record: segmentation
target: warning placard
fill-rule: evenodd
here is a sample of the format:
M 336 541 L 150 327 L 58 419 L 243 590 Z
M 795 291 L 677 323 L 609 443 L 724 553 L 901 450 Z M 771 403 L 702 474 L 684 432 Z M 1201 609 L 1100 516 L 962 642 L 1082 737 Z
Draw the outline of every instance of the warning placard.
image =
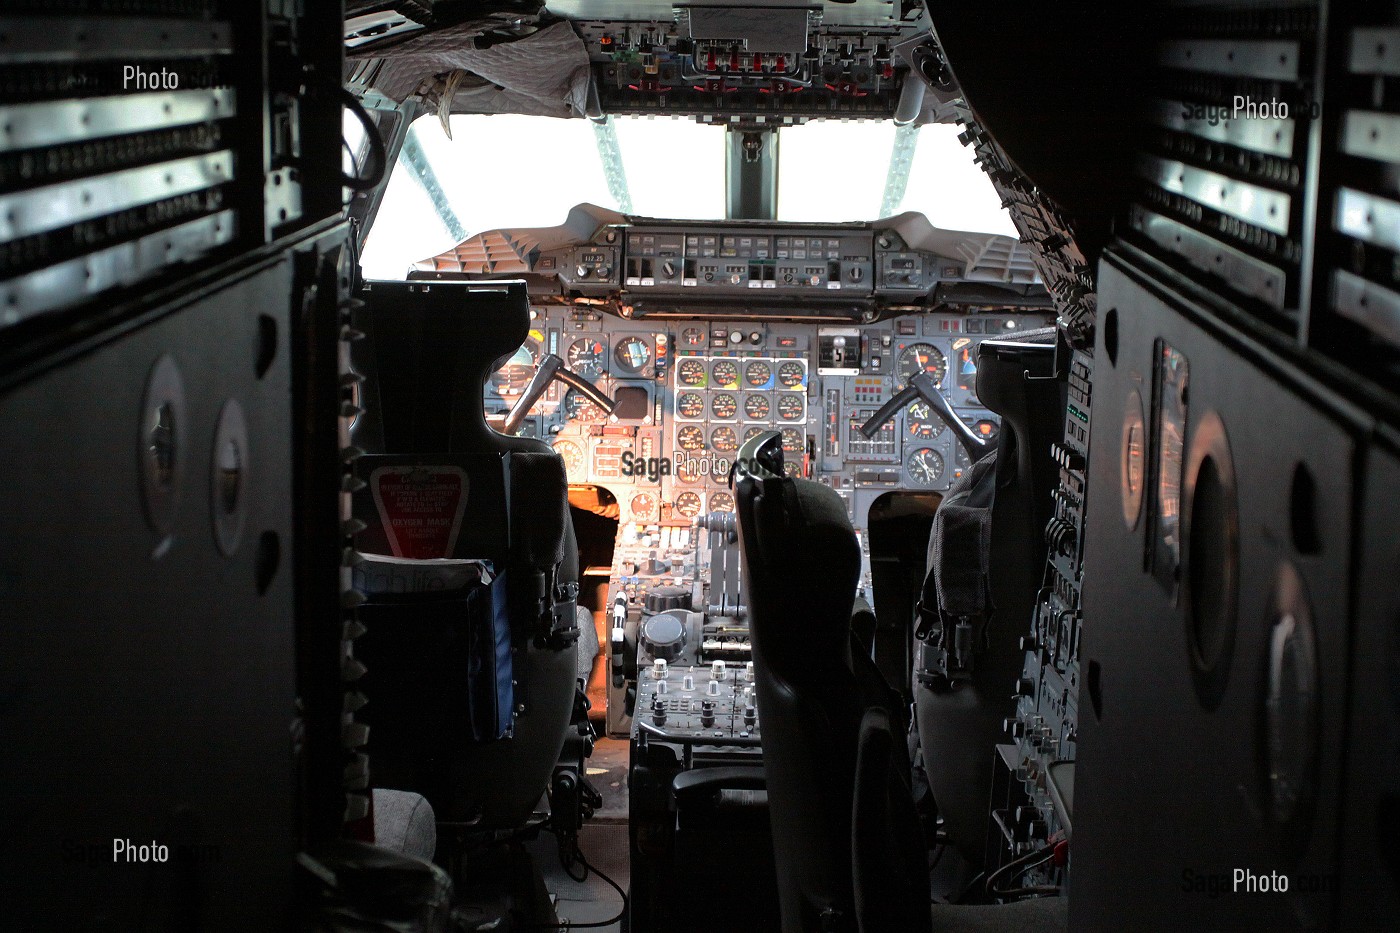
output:
M 370 476 L 371 493 L 393 555 L 402 558 L 425 559 L 452 557 L 468 497 L 468 476 L 461 467 L 446 465 L 416 465 L 412 466 L 388 466 L 375 469 Z

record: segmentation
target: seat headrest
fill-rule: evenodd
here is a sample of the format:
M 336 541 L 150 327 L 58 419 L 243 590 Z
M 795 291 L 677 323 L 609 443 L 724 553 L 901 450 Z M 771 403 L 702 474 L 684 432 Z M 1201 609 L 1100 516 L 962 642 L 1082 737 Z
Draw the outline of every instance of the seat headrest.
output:
M 490 372 L 496 362 L 510 355 L 525 342 L 529 329 L 529 304 L 525 283 L 517 281 L 485 282 L 425 282 L 366 281 L 362 295 L 366 317 L 381 338 L 391 332 L 402 337 L 420 337 L 428 339 L 395 341 L 401 344 L 412 343 L 431 373 L 441 371 L 433 362 L 445 362 L 449 356 L 464 370 Z
M 360 295 L 364 305 L 354 315 L 355 325 L 366 337 L 352 346 L 353 365 L 365 379 L 366 411 L 357 430 L 366 447 L 397 453 L 432 452 L 466 449 L 488 433 L 482 412 L 483 386 L 499 359 L 520 347 L 530 334 L 528 296 L 524 282 L 403 282 L 368 281 Z

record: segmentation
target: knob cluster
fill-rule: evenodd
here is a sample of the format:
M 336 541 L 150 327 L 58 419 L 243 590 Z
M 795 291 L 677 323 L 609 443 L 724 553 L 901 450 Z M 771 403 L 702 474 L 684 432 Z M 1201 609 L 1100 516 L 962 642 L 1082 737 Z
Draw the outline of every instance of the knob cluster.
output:
M 645 600 L 645 608 L 647 613 L 653 615 L 679 609 L 689 609 L 691 604 L 690 592 L 686 588 L 677 586 L 660 586 L 651 589 L 647 594 Z
M 657 659 L 667 661 L 674 660 L 683 650 L 685 643 L 685 623 L 677 612 L 664 612 L 650 618 L 645 622 L 641 634 L 641 639 L 652 656 Z

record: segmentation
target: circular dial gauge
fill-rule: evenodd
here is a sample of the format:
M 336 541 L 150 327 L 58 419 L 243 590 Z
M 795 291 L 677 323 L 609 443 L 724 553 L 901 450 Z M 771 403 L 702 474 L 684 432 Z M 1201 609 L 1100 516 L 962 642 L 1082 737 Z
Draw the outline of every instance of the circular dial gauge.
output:
M 696 458 L 685 458 L 678 460 L 676 467 L 676 477 L 681 483 L 691 484 L 696 482 L 700 479 L 700 475 Z
M 946 374 L 946 359 L 943 353 L 935 346 L 925 343 L 916 343 L 905 348 L 899 355 L 897 363 L 897 373 L 901 386 L 906 385 L 913 376 L 921 371 L 930 373 L 940 387 Z
M 1275 619 L 1269 641 L 1264 725 L 1267 798 L 1271 820 L 1285 830 L 1298 827 L 1309 815 L 1316 801 L 1320 679 L 1315 634 L 1310 605 L 1297 572 L 1290 563 L 1281 568 L 1270 601 L 1270 613 Z
M 696 327 L 687 327 L 682 330 L 680 337 L 682 344 L 689 346 L 702 346 L 705 341 L 705 333 L 703 329 Z
M 748 429 L 745 433 L 743 441 L 746 442 L 770 429 L 762 426 L 755 426 Z
M 707 376 L 705 364 L 697 359 L 692 358 L 682 360 L 677 367 L 677 379 L 679 384 L 694 387 L 702 387 L 706 384 Z
M 604 342 L 594 337 L 586 337 L 574 341 L 567 350 L 566 359 L 569 368 L 577 373 L 586 377 L 595 377 L 601 375 L 606 368 L 607 347 Z
M 592 422 L 606 419 L 607 415 L 592 399 L 574 389 L 570 389 L 566 394 L 564 404 L 564 411 L 569 421 Z
M 778 380 L 783 387 L 793 388 L 802 384 L 805 379 L 805 367 L 800 361 L 788 361 L 780 364 L 778 371 Z
M 704 448 L 704 434 L 702 429 L 695 425 L 687 425 L 680 428 L 677 434 L 677 443 L 680 449 L 687 451 L 696 451 Z
M 777 405 L 779 418 L 785 421 L 799 421 L 805 416 L 805 408 L 802 396 L 789 393 L 785 393 L 779 396 Z
M 940 436 L 945 426 L 941 418 L 934 414 L 930 405 L 925 401 L 920 399 L 910 404 L 906 410 L 906 422 L 908 434 L 913 438 L 926 439 L 933 439 Z
M 724 426 L 713 429 L 710 438 L 710 442 L 713 449 L 719 452 L 731 452 L 737 450 L 739 445 L 737 434 L 733 428 Z
M 793 478 L 801 478 L 802 470 L 802 464 L 798 461 L 784 461 L 784 475 Z
M 797 430 L 792 428 L 783 428 L 781 432 L 782 442 L 782 449 L 786 452 L 792 453 L 801 452 L 803 447 L 803 442 L 801 433 Z
M 520 395 L 533 376 L 538 359 L 540 343 L 531 337 L 510 356 L 503 363 L 491 376 L 490 383 L 498 395 L 509 397 Z
M 766 395 L 750 394 L 744 398 L 744 411 L 747 418 L 753 420 L 765 420 L 770 414 L 770 402 Z
M 585 472 L 584 453 L 582 448 L 575 442 L 568 440 L 558 440 L 553 444 L 553 448 L 564 460 L 567 475 L 570 479 L 581 478 Z
M 772 377 L 772 370 L 768 363 L 761 361 L 749 362 L 745 369 L 745 382 L 752 387 L 761 387 L 767 385 Z
M 619 340 L 615 346 L 614 357 L 619 367 L 629 373 L 636 373 L 643 369 L 651 360 L 651 348 L 647 341 L 637 336 L 629 336 Z
M 705 410 L 705 402 L 703 396 L 696 392 L 684 392 L 677 397 L 677 413 L 682 417 L 692 419 L 703 417 Z
M 732 494 L 722 491 L 711 494 L 710 499 L 710 507 L 711 511 L 730 512 L 734 511 L 735 503 Z
M 909 475 L 914 482 L 922 486 L 934 486 L 944 471 L 944 461 L 942 456 L 936 451 L 930 448 L 919 448 L 910 454 L 907 461 L 907 467 Z
M 739 376 L 738 364 L 729 360 L 721 360 L 714 363 L 712 370 L 712 376 L 717 387 L 732 388 L 738 386 Z
M 698 515 L 702 507 L 702 501 L 700 495 L 693 491 L 684 491 L 675 499 L 674 510 L 685 518 L 693 518 Z
M 1122 429 L 1122 436 L 1120 472 L 1120 487 L 1122 510 L 1125 523 L 1130 530 L 1136 528 L 1141 511 L 1145 481 L 1146 437 L 1141 397 L 1135 389 L 1130 395 Z
M 971 461 L 969 455 L 960 443 L 954 443 L 954 463 L 953 478 L 960 478 L 971 465 Z
M 715 395 L 711 402 L 711 411 L 715 417 L 724 419 L 733 418 L 737 412 L 738 404 L 734 395 L 726 393 Z
M 656 517 L 657 499 L 653 494 L 644 492 L 633 496 L 630 505 L 633 518 L 640 521 L 650 521 Z

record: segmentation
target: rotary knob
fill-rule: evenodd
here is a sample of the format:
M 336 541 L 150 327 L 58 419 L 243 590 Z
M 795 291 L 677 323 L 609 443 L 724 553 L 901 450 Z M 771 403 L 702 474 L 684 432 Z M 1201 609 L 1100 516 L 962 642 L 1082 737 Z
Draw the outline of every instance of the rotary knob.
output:
M 661 269 L 663 276 L 670 278 L 674 277 L 676 273 L 676 266 L 671 260 L 667 260 L 662 263 Z
M 685 624 L 679 616 L 673 613 L 662 613 L 647 620 L 642 629 L 642 641 L 652 656 L 658 659 L 669 661 L 674 659 L 680 654 L 685 642 Z
M 673 610 L 690 609 L 690 592 L 686 588 L 677 586 L 660 586 L 652 589 L 647 595 L 645 601 L 646 613 L 654 615 Z

